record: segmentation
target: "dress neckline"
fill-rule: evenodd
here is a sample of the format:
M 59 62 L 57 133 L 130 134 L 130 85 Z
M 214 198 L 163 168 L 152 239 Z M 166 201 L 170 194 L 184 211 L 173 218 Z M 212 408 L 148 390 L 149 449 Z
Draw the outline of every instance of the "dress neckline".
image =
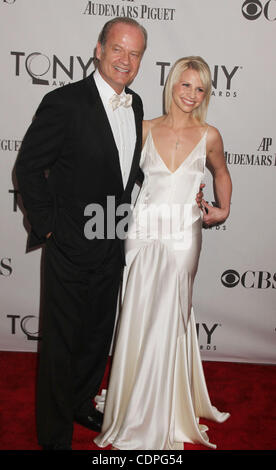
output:
M 183 165 L 189 158 L 197 148 L 200 144 L 205 136 L 207 135 L 208 127 L 208 125 L 206 130 L 200 139 L 197 143 L 184 159 L 178 167 L 173 171 L 170 170 L 161 156 L 157 150 L 152 134 L 151 129 L 149 129 L 149 135 L 152 141 L 153 146 L 156 154 L 159 158 L 164 167 L 165 167 L 170 174 L 175 174 Z

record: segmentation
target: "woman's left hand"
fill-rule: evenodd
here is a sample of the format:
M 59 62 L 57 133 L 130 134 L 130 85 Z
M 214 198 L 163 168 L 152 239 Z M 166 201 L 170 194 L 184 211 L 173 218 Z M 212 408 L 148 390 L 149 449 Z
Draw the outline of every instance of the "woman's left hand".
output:
M 213 206 L 208 204 L 204 199 L 202 199 L 201 206 L 203 213 L 203 223 L 208 226 L 216 225 L 221 223 L 225 221 L 229 215 L 227 210 L 216 207 Z

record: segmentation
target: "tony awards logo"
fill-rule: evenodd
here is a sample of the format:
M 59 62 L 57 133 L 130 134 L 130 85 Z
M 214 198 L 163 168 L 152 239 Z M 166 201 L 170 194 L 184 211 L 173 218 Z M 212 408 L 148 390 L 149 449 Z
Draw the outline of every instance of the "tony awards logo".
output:
M 236 87 L 237 79 L 239 75 L 238 71 L 242 70 L 242 67 L 237 65 L 233 66 L 219 65 L 214 65 L 213 68 L 211 66 L 212 80 L 212 96 L 220 97 L 233 98 L 237 98 L 238 94 Z M 169 67 L 171 66 L 171 62 L 163 61 L 156 62 L 156 66 L 160 67 L 160 86 L 165 86 L 166 76 L 169 71 Z
M 34 85 L 45 85 L 60 86 L 65 85 L 67 80 L 71 81 L 74 80 L 75 75 L 81 73 L 81 78 L 85 78 L 90 72 L 90 68 L 93 64 L 93 57 L 84 60 L 79 56 L 70 56 L 66 59 L 62 59 L 55 54 L 53 56 L 49 56 L 41 52 L 34 52 L 27 54 L 22 51 L 11 51 L 10 53 L 15 59 L 15 75 L 20 76 L 26 71 Z

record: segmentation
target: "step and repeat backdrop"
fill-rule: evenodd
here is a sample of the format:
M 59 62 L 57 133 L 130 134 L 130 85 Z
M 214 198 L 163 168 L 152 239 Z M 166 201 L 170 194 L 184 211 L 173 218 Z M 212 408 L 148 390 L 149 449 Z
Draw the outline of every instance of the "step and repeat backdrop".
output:
M 276 363 L 276 320 L 275 316 L 276 274 L 275 234 L 276 228 L 275 203 L 276 153 L 275 117 L 276 113 L 276 69 L 274 48 L 276 33 L 276 0 L 101 0 L 97 2 L 84 0 L 0 0 L 1 62 L 0 194 L 1 220 L 0 245 L 0 349 L 14 351 L 36 351 L 42 334 L 39 328 L 41 311 L 41 260 L 43 249 L 26 252 L 28 224 L 23 215 L 21 202 L 13 170 L 22 139 L 43 96 L 51 90 L 87 76 L 93 71 L 93 53 L 99 32 L 105 22 L 116 16 L 127 16 L 138 20 L 149 32 L 148 48 L 144 56 L 139 74 L 131 87 L 142 96 L 146 120 L 162 114 L 162 95 L 165 81 L 171 66 L 178 58 L 189 55 L 200 55 L 209 63 L 212 73 L 212 96 L 207 122 L 217 127 L 223 136 L 226 158 L 233 182 L 233 193 L 230 216 L 225 224 L 204 230 L 202 252 L 194 292 L 194 303 L 200 348 L 204 360 L 268 363 Z M 206 178 L 205 199 L 214 204 L 212 180 L 207 171 Z

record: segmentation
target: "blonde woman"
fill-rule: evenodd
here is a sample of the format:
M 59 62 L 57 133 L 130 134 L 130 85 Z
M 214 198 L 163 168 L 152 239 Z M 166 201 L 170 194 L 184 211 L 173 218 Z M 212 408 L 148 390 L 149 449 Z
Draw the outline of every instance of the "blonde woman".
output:
M 209 67 L 201 57 L 188 57 L 178 60 L 172 68 L 165 87 L 165 115 L 143 123 L 144 141 L 141 165 L 145 179 L 135 207 L 126 242 L 126 266 L 123 283 L 122 304 L 115 350 L 106 402 L 102 432 L 94 441 L 102 448 L 112 443 L 113 449 L 150 449 L 154 450 L 183 449 L 183 443 L 187 442 L 216 447 L 208 441 L 207 428 L 199 423 L 200 417 L 223 423 L 230 414 L 219 411 L 211 405 L 206 385 L 199 352 L 192 301 L 193 282 L 196 274 L 201 247 L 202 221 L 209 225 L 224 221 L 229 215 L 232 184 L 225 162 L 222 139 L 218 130 L 205 122 L 211 91 L 211 77 Z M 204 176 L 206 166 L 211 170 L 218 207 L 212 207 L 202 200 L 202 211 L 195 201 L 198 188 Z

